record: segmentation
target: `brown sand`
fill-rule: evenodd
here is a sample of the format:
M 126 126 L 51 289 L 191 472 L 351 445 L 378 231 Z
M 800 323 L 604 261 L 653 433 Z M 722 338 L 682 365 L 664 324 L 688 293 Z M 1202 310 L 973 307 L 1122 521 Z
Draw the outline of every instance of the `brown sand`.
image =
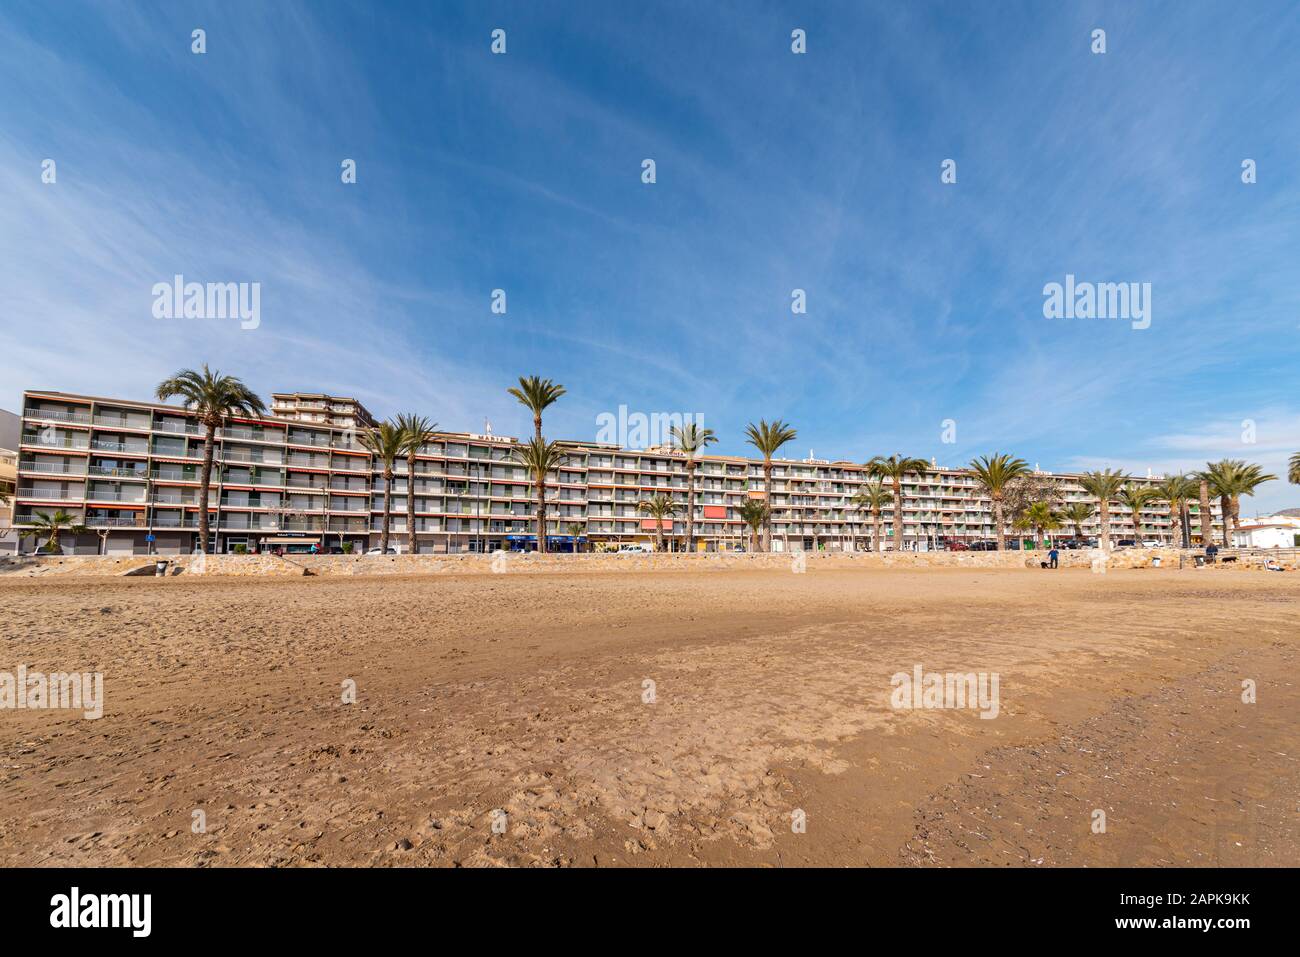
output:
M 1167 570 L 1126 572 L 813 569 L 806 573 L 743 571 L 250 580 L 229 578 L 0 580 L 0 668 L 104 672 L 105 717 L 89 721 L 66 711 L 0 711 L 0 865 L 619 865 L 1300 865 L 1300 656 L 1300 576 Z M 968 710 L 893 711 L 889 676 L 919 664 L 928 671 L 999 672 L 1001 714 L 989 721 Z M 1257 682 L 1258 704 L 1242 703 L 1242 680 Z M 342 703 L 342 683 L 356 680 L 357 703 Z M 1106 811 L 1106 833 L 1092 833 L 1093 810 Z M 194 810 L 206 814 L 206 833 L 191 832 Z M 493 810 L 505 811 L 505 834 L 493 833 Z M 643 702 L 643 681 L 655 682 L 655 702 Z M 806 814 L 806 832 L 791 830 L 795 811 Z

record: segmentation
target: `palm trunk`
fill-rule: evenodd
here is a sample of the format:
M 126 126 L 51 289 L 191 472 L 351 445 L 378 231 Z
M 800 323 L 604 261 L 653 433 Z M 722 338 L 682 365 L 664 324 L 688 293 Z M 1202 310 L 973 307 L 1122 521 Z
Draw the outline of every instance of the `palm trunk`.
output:
M 896 475 L 892 479 L 894 494 L 894 514 L 895 550 L 901 552 L 903 548 L 904 525 L 903 518 L 903 502 L 901 488 L 901 476 Z
M 199 545 L 201 552 L 208 553 L 209 526 L 208 506 L 209 498 L 209 486 L 213 465 L 215 432 L 216 428 L 215 422 L 207 422 L 205 430 L 203 460 L 201 471 L 198 503 L 199 509 Z
M 384 507 L 381 528 L 381 540 L 380 547 L 382 555 L 387 555 L 390 537 L 391 508 L 393 488 L 393 468 L 390 464 L 385 466 L 384 475 L 385 486 Z
M 765 544 L 765 551 L 772 552 L 772 544 L 771 517 L 772 513 L 771 500 L 771 459 L 764 459 L 764 491 L 765 513 L 763 521 Z
M 1171 503 L 1170 511 L 1171 533 L 1171 544 L 1176 548 L 1182 548 L 1182 527 L 1181 523 L 1182 503 Z
M 1223 548 L 1231 548 L 1232 516 L 1232 509 L 1230 496 L 1220 496 L 1221 513 L 1223 521 Z
M 1110 548 L 1109 527 L 1109 503 L 1105 498 L 1099 501 L 1100 544 L 1103 551 L 1109 552 Z
M 688 459 L 686 472 L 688 485 L 687 492 L 688 501 L 687 520 L 687 554 L 693 554 L 695 550 L 694 535 L 694 497 L 693 474 L 695 464 L 693 459 Z
M 881 512 L 877 509 L 874 513 L 874 537 L 872 550 L 878 553 L 882 550 L 880 542 L 883 528 L 883 518 Z
M 407 457 L 408 468 L 407 515 L 408 549 L 409 554 L 415 554 L 417 550 L 416 531 L 416 519 L 414 479 L 415 473 L 415 455 L 411 453 Z
M 993 498 L 994 513 L 996 529 L 997 549 L 1000 552 L 1005 551 L 1005 542 L 1004 519 L 1003 504 L 1000 494 Z
M 664 552 L 664 537 L 662 525 L 662 519 L 656 519 L 656 551 L 661 553 Z
M 546 480 L 545 473 L 540 473 L 538 477 L 538 548 L 539 555 L 547 552 L 546 529 L 546 506 L 545 502 Z M 540 413 L 534 415 L 535 437 L 540 443 L 542 439 L 542 419 Z
M 544 473 L 539 473 L 538 478 L 538 552 L 543 554 L 547 552 L 546 535 L 546 507 L 545 498 L 546 486 Z
M 1208 480 L 1201 479 L 1199 485 L 1199 513 L 1202 542 L 1202 547 L 1212 544 L 1212 520 L 1210 505 Z

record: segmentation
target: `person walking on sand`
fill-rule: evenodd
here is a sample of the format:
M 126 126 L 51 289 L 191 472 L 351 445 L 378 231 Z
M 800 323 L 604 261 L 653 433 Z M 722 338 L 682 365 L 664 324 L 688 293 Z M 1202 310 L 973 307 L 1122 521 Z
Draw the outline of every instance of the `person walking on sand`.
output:
M 1049 552 L 1049 568 L 1053 569 L 1057 569 L 1059 564 L 1059 551 L 1054 545 Z

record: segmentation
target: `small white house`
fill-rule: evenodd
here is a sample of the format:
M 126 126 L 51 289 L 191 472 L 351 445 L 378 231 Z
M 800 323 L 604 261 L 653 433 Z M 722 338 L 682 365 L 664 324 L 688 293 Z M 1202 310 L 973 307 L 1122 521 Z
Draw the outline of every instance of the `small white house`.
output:
M 1235 547 L 1262 548 L 1287 548 L 1300 547 L 1300 518 L 1281 515 L 1275 515 L 1249 520 L 1243 520 L 1242 524 L 1234 530 L 1233 539 Z

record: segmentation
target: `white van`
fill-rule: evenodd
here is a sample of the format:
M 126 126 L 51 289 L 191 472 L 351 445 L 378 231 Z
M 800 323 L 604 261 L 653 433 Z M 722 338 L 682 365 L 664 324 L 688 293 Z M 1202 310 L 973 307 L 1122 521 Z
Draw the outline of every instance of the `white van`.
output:
M 647 546 L 640 544 L 621 544 L 618 549 L 618 554 L 650 554 L 651 550 Z

